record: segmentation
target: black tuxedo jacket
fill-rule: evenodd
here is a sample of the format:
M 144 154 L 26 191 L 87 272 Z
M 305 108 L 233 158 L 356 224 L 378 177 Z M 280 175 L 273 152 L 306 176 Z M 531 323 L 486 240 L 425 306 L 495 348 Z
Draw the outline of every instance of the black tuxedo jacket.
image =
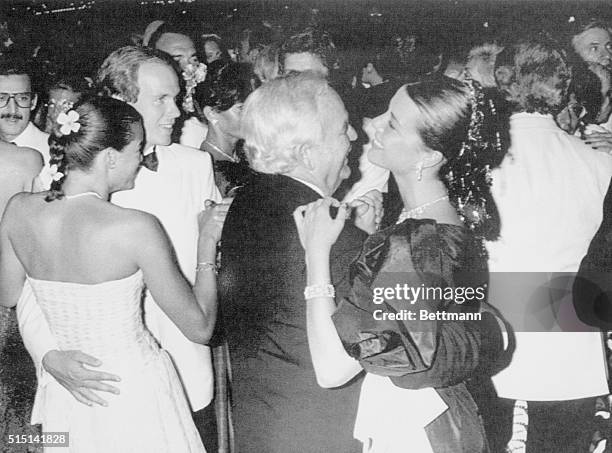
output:
M 292 214 L 297 207 L 319 199 L 320 195 L 307 186 L 287 176 L 256 174 L 241 190 L 233 202 L 224 225 L 221 250 L 221 271 L 219 277 L 220 308 L 230 351 L 233 375 L 232 393 L 234 422 L 238 452 L 317 452 L 360 452 L 360 445 L 352 436 L 359 392 L 358 378 L 339 389 L 322 389 L 317 384 L 308 347 L 306 327 L 306 307 L 303 293 L 306 283 L 306 269 L 304 255 Z M 348 265 L 356 258 L 367 235 L 348 221 L 332 251 L 331 261 L 332 279 L 339 297 L 348 294 Z
M 612 184 L 610 184 L 603 204 L 603 220 L 589 247 L 588 251 L 583 259 L 577 276 L 574 283 L 573 293 L 575 310 L 581 321 L 589 325 L 602 328 L 606 330 L 612 330 Z

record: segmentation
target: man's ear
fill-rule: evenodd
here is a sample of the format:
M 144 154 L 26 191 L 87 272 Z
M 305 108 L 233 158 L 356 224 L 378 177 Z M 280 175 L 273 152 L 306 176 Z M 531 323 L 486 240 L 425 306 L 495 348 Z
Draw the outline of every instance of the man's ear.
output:
M 34 93 L 32 96 L 31 104 L 30 109 L 32 111 L 34 111 L 36 107 L 38 98 L 37 96 L 38 95 Z
M 296 148 L 294 154 L 303 166 L 310 170 L 314 170 L 316 166 L 316 156 L 313 152 L 314 150 L 310 144 L 303 143 L 294 147 Z

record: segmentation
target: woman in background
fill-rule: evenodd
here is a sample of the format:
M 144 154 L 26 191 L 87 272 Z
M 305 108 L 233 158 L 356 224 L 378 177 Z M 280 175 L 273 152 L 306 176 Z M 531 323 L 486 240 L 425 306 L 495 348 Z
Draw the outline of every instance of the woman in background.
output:
M 197 109 L 203 122 L 208 124 L 207 134 L 199 149 L 211 153 L 214 163 L 216 184 L 223 196 L 227 196 L 230 190 L 243 184 L 244 180 L 250 172 L 241 150 L 240 129 L 240 116 L 243 103 L 250 92 L 250 86 L 248 75 L 244 73 L 242 65 L 230 62 L 209 71 L 206 80 L 196 87 L 194 98 Z

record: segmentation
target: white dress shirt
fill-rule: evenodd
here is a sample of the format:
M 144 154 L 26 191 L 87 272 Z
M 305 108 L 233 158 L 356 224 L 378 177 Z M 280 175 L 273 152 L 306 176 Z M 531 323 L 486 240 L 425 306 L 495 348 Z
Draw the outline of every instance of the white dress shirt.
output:
M 48 190 L 51 183 L 51 178 L 49 168 L 50 153 L 48 140 L 50 135 L 40 130 L 30 121 L 21 134 L 13 140 L 16 145 L 22 147 L 28 147 L 37 150 L 43 157 L 44 165 L 35 183 L 36 190 Z
M 157 173 L 142 167 L 137 177 L 134 189 L 113 194 L 112 200 L 115 204 L 148 212 L 156 216 L 164 227 L 175 249 L 179 265 L 186 278 L 193 284 L 195 280 L 195 269 L 197 262 L 198 214 L 204 207 L 205 199 L 220 201 L 221 197 L 215 185 L 211 158 L 207 153 L 176 144 L 168 146 L 156 146 L 159 165 Z M 164 349 L 168 351 L 173 360 L 183 384 L 193 412 L 209 405 L 213 395 L 213 375 L 209 347 L 189 341 L 153 301 L 148 291 L 145 300 L 145 323 Z M 42 369 L 41 362 L 46 353 L 58 346 L 27 282 L 17 307 L 20 330 L 26 347 L 32 356 L 37 367 L 40 387 L 44 387 L 51 377 Z M 38 391 L 32 414 L 32 423 L 40 423 L 40 412 L 44 403 L 38 396 L 43 393 Z
M 12 141 L 18 146 L 31 148 L 40 152 L 47 166 L 50 158 L 48 139 L 50 135 L 40 130 L 30 121 L 26 127 L 19 136 Z
M 501 217 L 501 234 L 499 240 L 487 243 L 491 276 L 490 302 L 499 308 L 516 330 L 516 349 L 509 366 L 493 378 L 499 397 L 535 401 L 568 400 L 606 394 L 607 390 L 605 357 L 601 335 L 598 331 L 572 332 L 558 326 L 550 331 L 526 328 L 525 323 L 533 313 L 528 296 L 534 294 L 528 290 L 547 283 L 553 273 L 567 273 L 574 276 L 602 219 L 603 200 L 612 176 L 612 157 L 605 153 L 595 151 L 580 140 L 559 129 L 549 115 L 519 113 L 511 117 L 511 147 L 501 166 L 492 172 L 492 192 Z M 565 307 L 572 310 L 570 282 L 561 300 Z M 499 275 L 506 272 L 525 273 L 512 277 Z
M 180 144 L 186 146 L 192 147 L 199 150 L 201 145 L 206 138 L 208 131 L 207 125 L 201 122 L 196 117 L 189 117 L 184 123 L 181 131 Z
M 383 193 L 388 191 L 388 180 L 390 176 L 390 171 L 371 162 L 368 157 L 369 152 L 371 148 L 371 144 L 369 142 L 363 145 L 363 150 L 359 160 L 359 169 L 362 177 L 354 184 L 344 198 L 342 202 L 350 202 L 372 190 L 377 190 Z M 364 123 L 364 129 L 369 137 L 374 137 L 375 129 L 371 120 Z

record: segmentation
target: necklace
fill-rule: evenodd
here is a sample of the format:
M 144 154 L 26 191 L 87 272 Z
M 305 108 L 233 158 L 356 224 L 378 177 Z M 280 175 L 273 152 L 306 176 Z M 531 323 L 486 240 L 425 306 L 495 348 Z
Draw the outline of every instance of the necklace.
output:
M 212 149 L 225 156 L 233 162 L 237 162 L 234 156 L 231 155 L 227 153 L 218 146 L 207 140 L 204 140 L 203 144 L 204 143 L 211 147 Z
M 417 218 L 421 216 L 424 212 L 426 208 L 431 206 L 439 202 L 444 200 L 448 200 L 448 195 L 443 196 L 432 201 L 428 202 L 416 207 L 409 210 L 403 209 L 398 219 L 397 223 L 400 223 L 407 219 L 412 218 Z
M 94 196 L 103 201 L 103 197 L 101 195 L 94 191 L 86 191 L 88 192 L 84 192 L 71 195 L 65 195 L 64 199 L 70 199 L 79 198 L 85 196 Z

